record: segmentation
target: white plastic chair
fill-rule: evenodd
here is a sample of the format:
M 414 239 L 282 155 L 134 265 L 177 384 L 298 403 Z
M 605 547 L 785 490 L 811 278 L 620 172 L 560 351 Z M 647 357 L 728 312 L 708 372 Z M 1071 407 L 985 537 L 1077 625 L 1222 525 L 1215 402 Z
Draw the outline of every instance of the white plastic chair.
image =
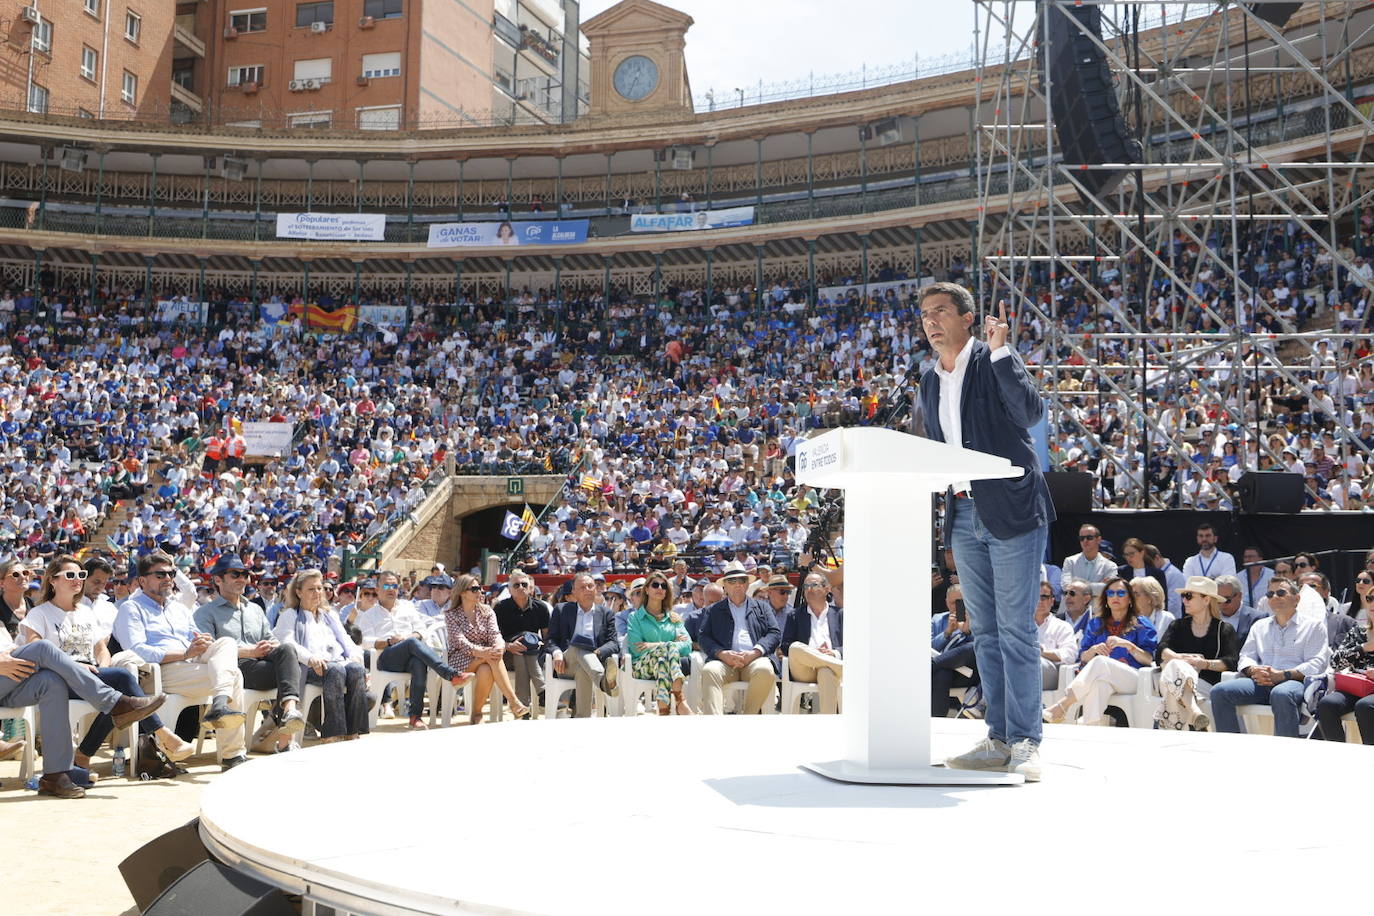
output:
M 245 720 L 243 728 L 245 749 L 250 748 L 252 736 L 255 730 L 258 713 L 264 706 L 269 710 L 275 702 L 277 693 L 276 689 L 268 690 L 255 690 L 244 687 L 243 691 Z M 302 715 L 306 712 L 302 708 Z
M 35 762 L 37 738 L 37 722 L 36 707 L 31 706 L 23 707 L 0 707 L 0 719 L 14 719 L 22 721 L 25 725 L 25 745 L 22 753 L 20 767 L 20 777 L 21 783 L 27 782 L 29 776 L 35 772 Z
M 174 730 L 181 713 L 186 709 L 193 707 L 208 707 L 214 698 L 209 694 L 187 695 L 167 693 L 165 703 L 157 712 L 166 726 Z M 162 692 L 161 665 L 141 661 L 135 666 L 133 662 L 129 662 L 142 682 L 145 678 L 149 682 L 141 685 L 146 693 L 151 696 Z M 202 719 L 196 739 L 195 756 L 201 755 L 206 734 L 210 730 Z M 128 769 L 130 778 L 137 778 L 137 754 L 133 752 Z
M 644 714 L 657 714 L 657 704 L 655 697 L 657 686 L 656 681 L 634 678 L 632 671 L 632 657 L 627 651 L 620 656 L 620 664 L 617 682 L 620 690 L 621 716 L 637 717 L 643 708 Z M 683 698 L 690 708 L 689 687 L 692 679 L 692 675 L 684 675 L 683 680 Z M 697 657 L 701 653 L 693 653 L 690 667 L 694 675 L 698 670 Z M 676 715 L 676 704 L 670 704 L 670 715 Z
M 799 714 L 802 697 L 808 694 L 812 694 L 819 698 L 819 685 L 815 683 L 800 682 L 792 680 L 788 658 L 784 655 L 782 659 L 782 671 L 780 680 L 781 700 L 781 714 Z
M 128 755 L 127 778 L 137 781 L 138 777 L 136 770 L 137 744 L 139 724 L 135 722 L 123 730 L 112 729 L 108 739 L 112 747 L 125 746 Z M 78 743 L 100 713 L 96 708 L 84 700 L 76 699 L 69 701 L 68 719 L 73 727 L 74 744 Z
M 545 690 L 545 698 L 544 719 L 556 719 L 561 699 L 576 689 L 576 681 L 570 677 L 560 677 L 554 673 L 552 653 L 544 658 Z M 594 717 L 599 708 L 603 717 L 608 715 L 608 699 L 598 686 L 593 684 L 592 713 Z
M 441 681 L 431 671 L 430 682 L 431 695 L 437 698 L 432 703 L 429 724 L 433 727 L 437 717 L 444 727 L 450 727 L 458 696 L 458 692 L 450 682 Z M 487 699 L 488 711 L 487 718 L 488 722 L 501 722 L 503 697 L 498 687 L 494 683 Z M 478 701 L 475 695 L 476 678 L 472 678 L 462 686 L 464 707 L 470 715 Z
M 382 699 L 388 686 L 395 686 L 398 709 L 405 701 L 411 676 L 409 672 L 388 672 L 377 669 L 380 651 L 372 650 L 369 659 L 369 672 L 370 689 L 377 696 L 377 701 L 369 711 L 369 728 L 376 729 L 382 703 Z

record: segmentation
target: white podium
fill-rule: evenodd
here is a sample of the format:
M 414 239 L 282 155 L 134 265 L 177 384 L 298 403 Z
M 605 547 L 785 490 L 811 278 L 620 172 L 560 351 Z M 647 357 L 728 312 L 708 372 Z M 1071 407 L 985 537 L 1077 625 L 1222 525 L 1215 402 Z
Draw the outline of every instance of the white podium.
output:
M 1005 459 L 887 429 L 861 427 L 832 430 L 797 447 L 796 478 L 800 484 L 845 490 L 844 555 L 845 628 L 842 727 L 845 759 L 801 764 L 820 775 L 845 782 L 896 785 L 1006 785 L 1022 783 L 1020 774 L 949 769 L 931 764 L 929 627 L 932 614 L 926 576 L 931 555 L 931 494 L 962 480 L 1021 477 L 1022 470 Z

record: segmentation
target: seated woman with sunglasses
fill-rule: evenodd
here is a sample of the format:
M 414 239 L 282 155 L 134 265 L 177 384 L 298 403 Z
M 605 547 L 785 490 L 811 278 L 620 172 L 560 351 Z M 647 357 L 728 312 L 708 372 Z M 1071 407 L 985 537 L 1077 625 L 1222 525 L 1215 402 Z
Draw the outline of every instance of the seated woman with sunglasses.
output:
M 103 683 L 126 696 L 145 697 L 135 674 L 125 668 L 112 666 L 107 644 L 108 634 L 101 626 L 91 606 L 80 601 L 87 573 L 75 557 L 63 554 L 49 563 L 42 578 L 39 596 L 40 603 L 27 613 L 20 626 L 20 643 L 27 643 L 45 639 L 55 644 L 76 662 L 85 667 Z M 194 751 L 194 745 L 183 741 L 154 714 L 140 721 L 140 732 L 153 735 L 158 746 L 167 757 L 175 762 L 187 759 Z M 74 761 L 77 767 L 88 769 L 91 755 L 101 746 L 113 727 L 111 715 L 100 714 L 95 720 L 76 750 Z
M 1154 716 L 1159 728 L 1206 731 L 1211 723 L 1200 707 L 1198 697 L 1206 698 L 1221 678 L 1221 672 L 1236 670 L 1239 656 L 1239 642 L 1234 628 L 1222 618 L 1221 608 L 1224 600 L 1215 581 L 1209 577 L 1195 576 L 1188 579 L 1184 588 L 1177 590 L 1182 600 L 1184 615 L 1169 625 L 1158 644 L 1155 660 L 1162 666 L 1158 687 L 1164 702 Z
M 326 601 L 323 574 L 318 569 L 307 569 L 296 573 L 287 586 L 283 598 L 283 606 L 273 631 L 275 638 L 284 645 L 295 645 L 300 657 L 306 660 L 308 683 L 323 686 L 323 721 L 320 733 L 323 743 L 351 740 L 369 732 L 366 673 L 362 663 L 363 651 L 347 636 L 337 615 Z
M 1339 682 L 1319 701 L 1317 712 L 1323 738 L 1328 741 L 1345 742 L 1345 732 L 1342 716 L 1354 712 L 1363 745 L 1374 745 L 1374 683 L 1369 684 L 1369 693 L 1347 692 Z M 1374 681 L 1374 627 L 1367 617 L 1363 623 L 1358 623 L 1348 632 L 1332 654 L 1330 667 L 1335 674 Z M 1374 588 L 1367 588 L 1360 597 L 1364 610 L 1374 617 Z
M 1354 617 L 1358 623 L 1368 623 L 1374 609 L 1374 581 L 1374 570 L 1361 572 L 1357 575 L 1354 585 L 1355 597 L 1345 612 L 1350 616 Z
M 504 665 L 505 644 L 493 609 L 481 601 L 482 587 L 474 576 L 465 574 L 457 578 L 445 615 L 447 633 L 449 666 L 458 672 L 470 672 L 476 675 L 473 709 L 469 710 L 470 724 L 479 724 L 482 720 L 481 707 L 489 695 L 493 685 L 497 686 L 510 705 L 516 720 L 529 716 L 530 707 L 520 701 Z
M 1132 600 L 1127 582 L 1118 575 L 1105 580 L 1095 615 L 1086 625 L 1081 642 L 1081 668 L 1069 685 L 1065 697 L 1044 711 L 1044 721 L 1052 723 L 1063 722 L 1074 704 L 1081 704 L 1084 723 L 1092 725 L 1112 723 L 1105 716 L 1108 699 L 1115 693 L 1134 694 L 1137 683 L 1137 670 L 1152 663 L 1157 642 L 1157 634 L 1149 620 L 1139 615 Z
M 683 696 L 683 677 L 682 660 L 691 656 L 691 641 L 681 617 L 671 610 L 675 597 L 671 584 L 663 572 L 655 571 L 645 581 L 643 605 L 630 612 L 626 641 L 630 653 L 632 672 L 635 678 L 656 681 L 655 698 L 659 715 L 669 715 L 671 702 L 679 715 L 690 715 L 692 711 Z

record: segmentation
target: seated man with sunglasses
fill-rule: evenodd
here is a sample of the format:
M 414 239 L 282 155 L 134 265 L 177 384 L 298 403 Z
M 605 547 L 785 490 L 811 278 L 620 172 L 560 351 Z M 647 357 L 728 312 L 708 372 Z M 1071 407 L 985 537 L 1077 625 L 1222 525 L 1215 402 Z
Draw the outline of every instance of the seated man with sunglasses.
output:
M 137 565 L 139 590 L 120 605 L 113 629 L 120 645 L 138 655 L 143 661 L 160 666 L 163 689 L 168 694 L 213 698 L 203 720 L 215 730 L 217 755 L 224 771 L 245 762 L 243 729 L 243 677 L 238 666 L 238 643 L 228 635 L 217 639 L 196 627 L 191 610 L 171 598 L 176 570 L 171 557 L 156 550 L 140 558 Z
M 1299 586 L 1290 578 L 1275 575 L 1267 593 L 1272 615 L 1254 622 L 1240 654 L 1238 666 L 1240 676 L 1232 680 L 1224 680 L 1211 689 L 1211 703 L 1216 731 L 1236 733 L 1241 731 L 1235 707 L 1248 704 L 1267 704 L 1273 709 L 1274 735 L 1298 738 L 1301 708 L 1304 700 L 1306 678 L 1325 675 L 1329 667 L 1330 654 L 1324 620 L 1297 615 Z
M 283 741 L 298 743 L 306 724 L 299 706 L 306 674 L 305 660 L 299 656 L 296 647 L 282 644 L 274 637 L 264 609 L 243 595 L 251 580 L 249 571 L 238 555 L 227 553 L 217 560 L 209 573 L 218 594 L 195 611 L 193 617 L 196 628 L 214 638 L 231 637 L 237 646 L 237 663 L 246 688 L 254 690 L 275 690 L 278 696 L 271 715 L 275 728 L 266 728 L 254 737 L 254 743 L 265 742 L 278 727 L 283 732 L 276 744 L 281 747 Z

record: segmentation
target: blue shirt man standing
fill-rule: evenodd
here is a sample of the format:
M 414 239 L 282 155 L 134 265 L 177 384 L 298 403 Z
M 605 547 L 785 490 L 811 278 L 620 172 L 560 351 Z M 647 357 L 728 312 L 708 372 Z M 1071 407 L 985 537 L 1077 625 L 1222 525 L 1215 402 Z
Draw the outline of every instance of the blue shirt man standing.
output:
M 938 282 L 923 289 L 920 304 L 922 326 L 939 360 L 921 379 L 918 397 L 924 436 L 1008 459 L 1026 472 L 1018 479 L 956 482 L 946 498 L 946 542 L 953 546 L 987 708 L 988 736 L 970 751 L 944 761 L 947 767 L 1021 773 L 1028 782 L 1040 780 L 1041 680 L 1035 612 L 1049 525 L 1056 517 L 1028 430 L 1044 417 L 1043 402 L 1018 355 L 1006 345 L 1010 330 L 1004 303 L 984 321 L 985 343 L 972 336 L 974 302 L 970 291 L 956 283 Z

